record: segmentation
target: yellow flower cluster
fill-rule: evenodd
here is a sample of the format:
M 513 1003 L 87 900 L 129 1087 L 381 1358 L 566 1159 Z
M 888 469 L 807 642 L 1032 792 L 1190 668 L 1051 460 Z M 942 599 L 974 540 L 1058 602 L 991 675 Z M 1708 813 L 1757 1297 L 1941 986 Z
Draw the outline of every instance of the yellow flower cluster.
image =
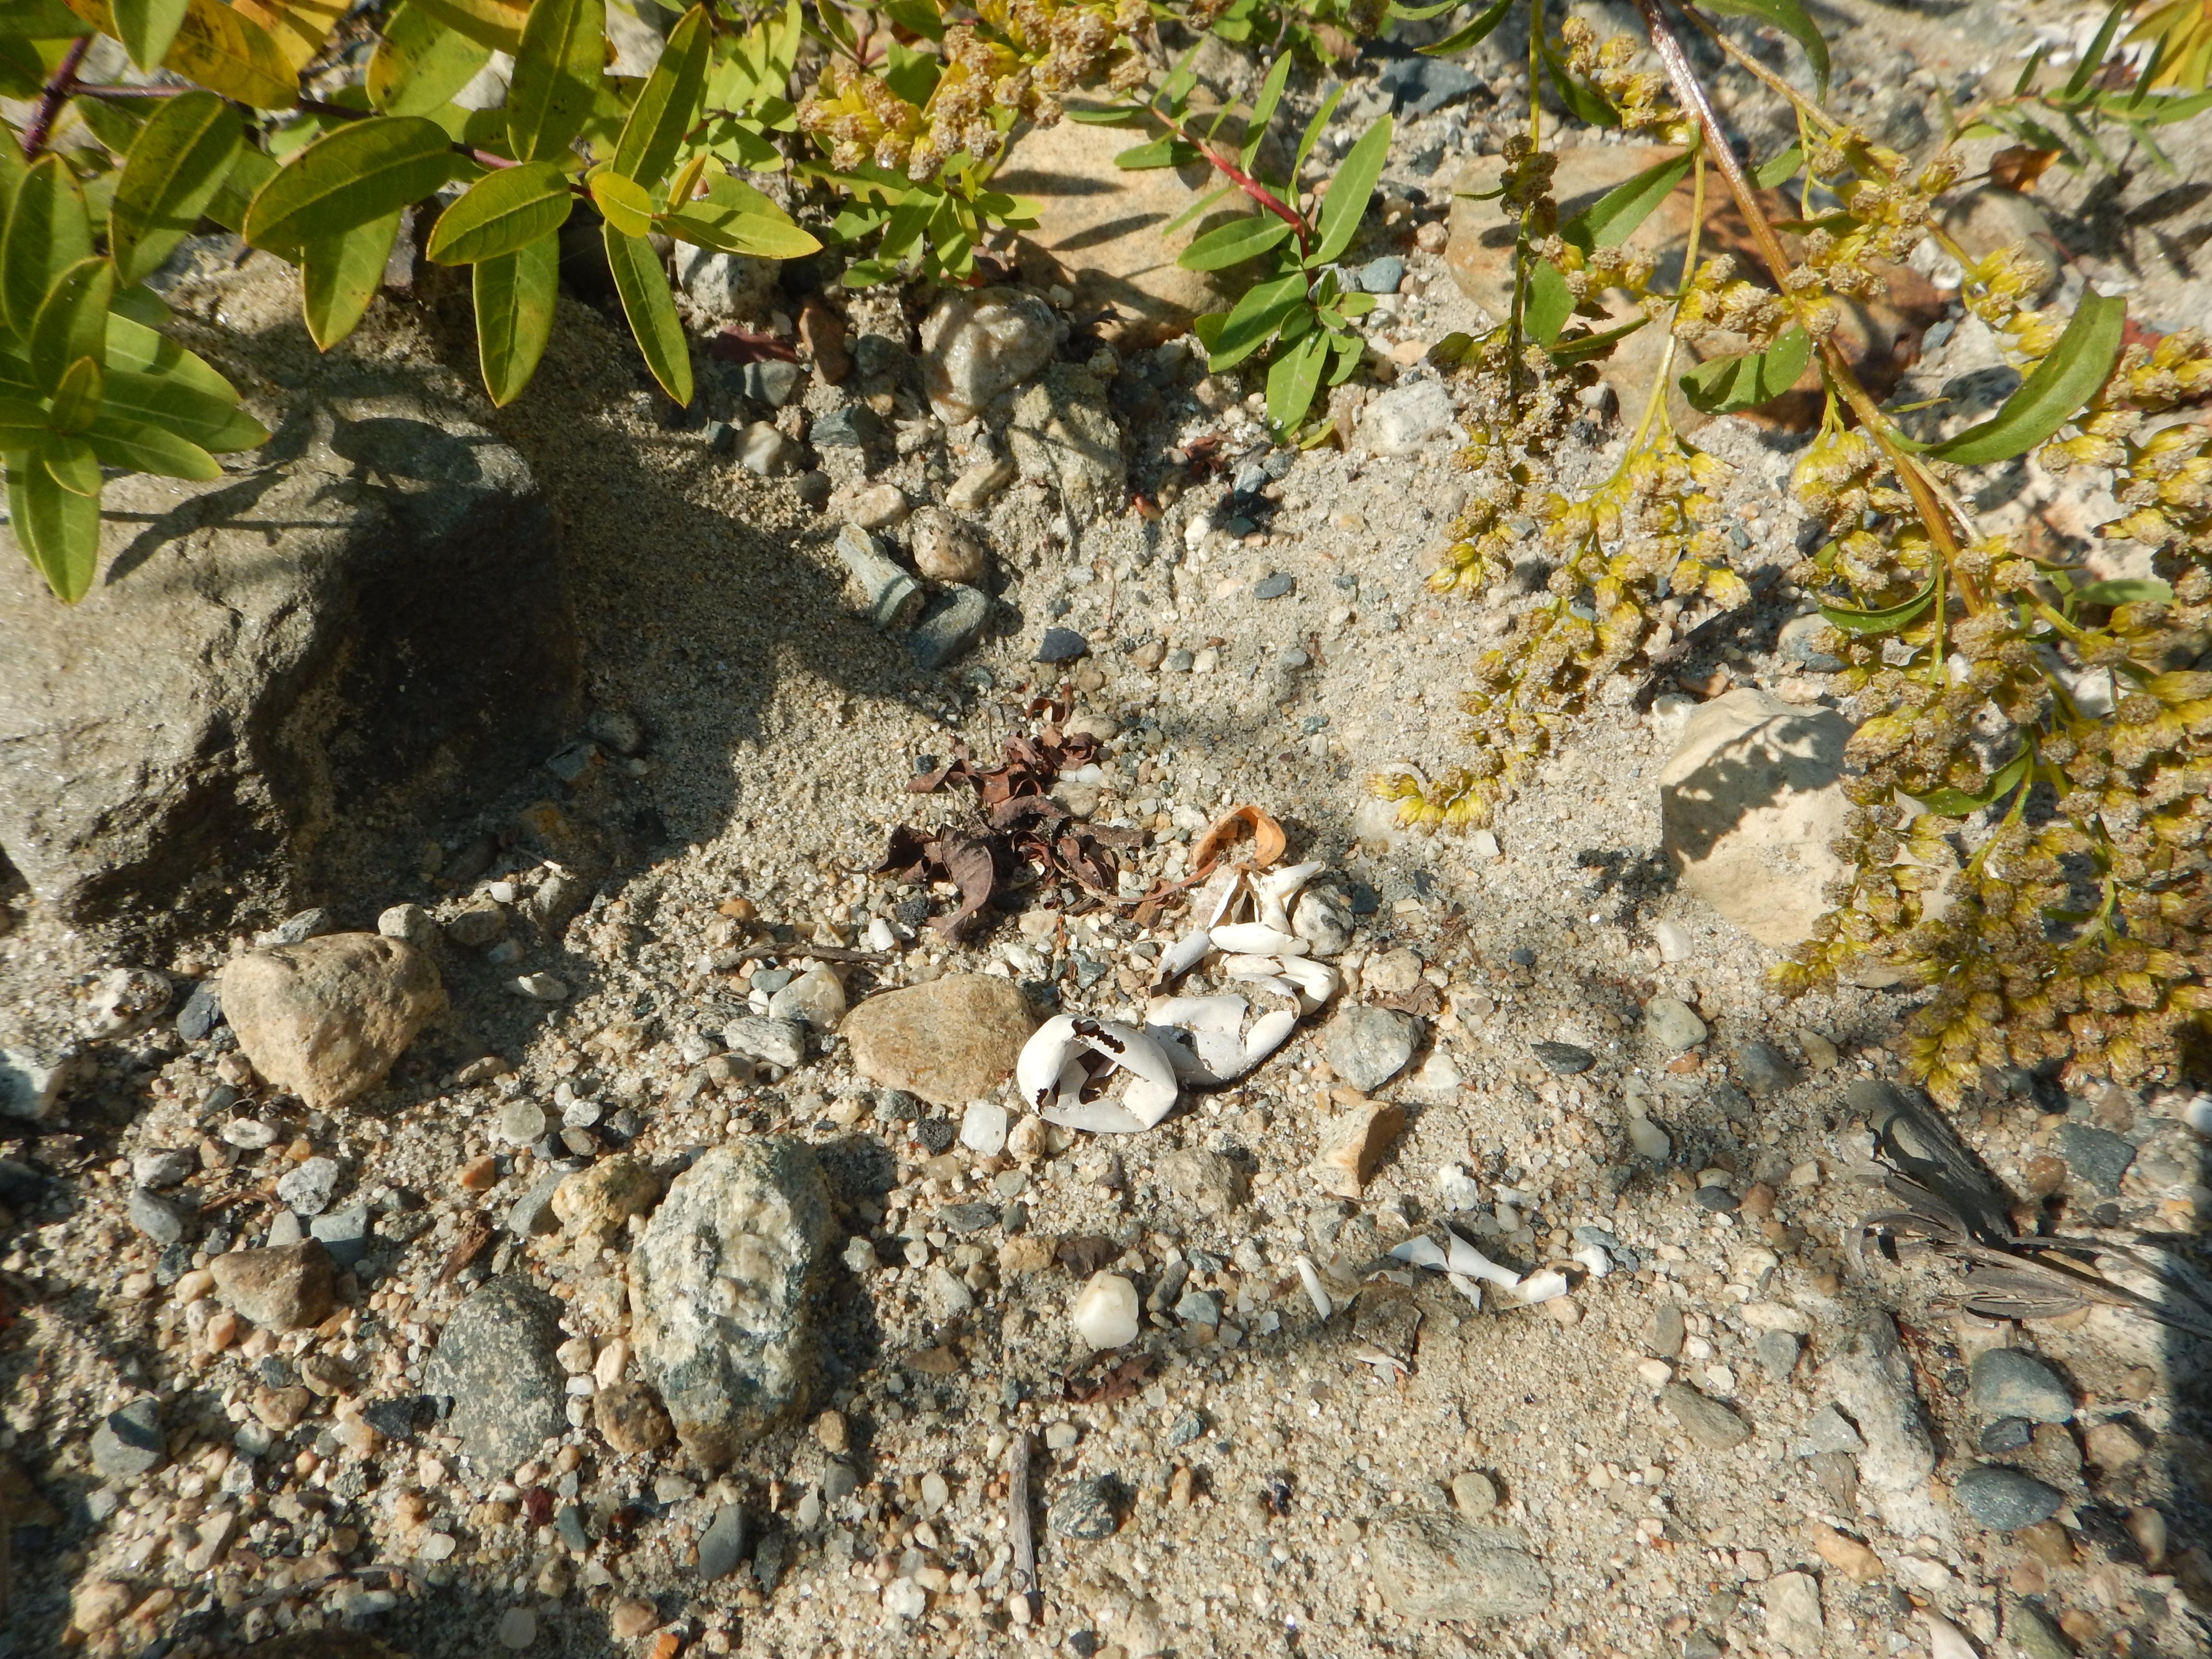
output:
M 1765 349 L 1790 319 L 1790 307 L 1778 295 L 1735 276 L 1736 263 L 1731 256 L 1722 255 L 1704 261 L 1676 301 L 1674 326 L 1675 337 L 1687 344 L 1698 344 L 1719 331 L 1744 336 L 1750 344 L 1740 349 Z
M 1696 124 L 1662 95 L 1668 88 L 1665 76 L 1656 70 L 1635 68 L 1637 61 L 1648 49 L 1644 42 L 1628 35 L 1615 35 L 1600 42 L 1595 28 L 1583 18 L 1570 15 L 1560 27 L 1568 66 L 1579 76 L 1595 85 L 1619 112 L 1623 128 L 1630 131 L 1650 131 L 1661 143 L 1687 143 L 1696 136 Z

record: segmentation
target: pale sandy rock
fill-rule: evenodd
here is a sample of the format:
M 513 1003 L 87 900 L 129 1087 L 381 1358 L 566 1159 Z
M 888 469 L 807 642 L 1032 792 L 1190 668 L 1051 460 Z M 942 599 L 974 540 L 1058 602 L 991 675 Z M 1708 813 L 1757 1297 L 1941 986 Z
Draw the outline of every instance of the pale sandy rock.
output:
M 1344 1198 L 1358 1199 L 1377 1161 L 1404 1126 L 1406 1115 L 1401 1108 L 1381 1101 L 1358 1100 L 1323 1128 L 1321 1148 L 1313 1165 L 1324 1189 Z
M 847 1013 L 841 1028 L 856 1068 L 873 1083 L 912 1092 L 935 1104 L 956 1108 L 991 1093 L 1010 1073 L 1036 1021 L 1020 990 L 1006 980 L 987 975 L 949 975 L 933 982 L 868 997 Z
M 375 1089 L 426 1023 L 445 1009 L 446 999 L 436 968 L 428 955 L 399 940 L 373 933 L 337 933 L 251 953 L 231 961 L 222 972 L 223 1012 L 257 1073 L 319 1109 L 345 1105 Z

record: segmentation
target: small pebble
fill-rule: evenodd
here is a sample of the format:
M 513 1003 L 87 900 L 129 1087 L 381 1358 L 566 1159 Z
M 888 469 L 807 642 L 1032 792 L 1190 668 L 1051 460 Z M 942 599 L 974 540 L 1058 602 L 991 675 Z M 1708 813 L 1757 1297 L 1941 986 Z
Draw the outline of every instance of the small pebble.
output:
M 1078 1293 L 1071 1311 L 1071 1320 L 1077 1332 L 1093 1351 L 1118 1347 L 1133 1340 L 1139 1333 L 1139 1302 L 1135 1285 L 1122 1275 L 1108 1271 L 1094 1274 Z
M 538 1632 L 538 1616 L 534 1610 L 527 1607 L 514 1607 L 502 1615 L 497 1628 L 497 1636 L 501 1645 L 512 1650 L 520 1651 L 536 1643 Z
M 2013 1532 L 2047 1520 L 2056 1514 L 2064 1500 L 2061 1492 L 2018 1469 L 2002 1465 L 1981 1465 L 1966 1471 L 1959 1479 L 1954 1489 L 1960 1503 L 1979 1524 L 1999 1532 Z

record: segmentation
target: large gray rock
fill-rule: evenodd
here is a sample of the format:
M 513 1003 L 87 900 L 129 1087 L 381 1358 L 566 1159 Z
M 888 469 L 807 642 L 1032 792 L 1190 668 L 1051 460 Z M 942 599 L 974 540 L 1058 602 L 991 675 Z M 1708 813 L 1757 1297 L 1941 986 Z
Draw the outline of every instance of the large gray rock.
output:
M 1820 1374 L 1821 1382 L 1854 1423 L 1866 1446 L 1858 1457 L 1858 1471 L 1876 1510 L 1896 1530 L 1912 1535 L 1933 1529 L 1934 1508 L 1927 1488 L 1937 1459 L 1914 1386 L 1913 1374 L 1893 1325 L 1886 1315 L 1875 1314 L 1863 1322 L 1838 1330 Z
M 427 1021 L 443 1011 L 447 1001 L 436 967 L 429 955 L 399 940 L 372 933 L 338 933 L 240 956 L 223 969 L 221 994 L 226 1018 L 257 1073 L 319 1110 L 347 1104 L 378 1085 Z
M 1508 1529 L 1478 1528 L 1449 1517 L 1398 1511 L 1378 1519 L 1370 1534 L 1369 1551 L 1376 1586 L 1387 1608 L 1401 1617 L 1437 1621 L 1520 1617 L 1540 1612 L 1551 1600 L 1552 1584 L 1547 1573 L 1519 1533 Z
M 1107 408 L 1105 388 L 1088 369 L 1078 364 L 1054 362 L 1016 394 L 1006 435 L 1020 477 L 1055 488 L 1080 519 L 1118 512 L 1123 503 L 1127 472 L 1120 431 Z
M 520 773 L 556 747 L 571 719 L 579 658 L 548 506 L 521 455 L 487 431 L 336 359 L 319 362 L 298 333 L 291 277 L 256 276 L 260 261 L 239 279 L 236 302 L 253 327 L 265 313 L 275 343 L 240 337 L 246 384 L 287 387 L 276 402 L 253 402 L 275 437 L 205 484 L 132 476 L 107 485 L 100 580 L 76 607 L 57 602 L 0 526 L 0 847 L 44 905 L 75 921 L 103 921 L 133 905 L 226 908 L 240 899 L 279 900 L 347 854 L 397 806 L 442 811 L 501 772 Z
M 1829 907 L 1823 890 L 1844 870 L 1832 846 L 1850 806 L 1840 787 L 1844 748 L 1853 727 L 1832 709 L 1797 708 L 1759 690 L 1729 691 L 1694 711 L 1660 778 L 1662 843 L 1683 887 L 1762 944 L 1785 950 L 1809 938 L 1814 923 Z
M 818 1376 L 817 1295 L 831 1224 L 829 1192 L 819 1163 L 806 1143 L 787 1136 L 767 1136 L 713 1148 L 672 1182 L 630 1259 L 636 1361 L 662 1396 L 680 1442 L 696 1462 L 712 1469 L 726 1466 L 750 1443 L 809 1407 Z
M 485 1473 L 503 1476 L 538 1453 L 545 1440 L 567 1431 L 565 1374 L 554 1355 L 559 1342 L 558 1305 L 550 1295 L 519 1278 L 493 1279 L 471 1294 L 447 1322 L 424 1373 L 424 1391 L 454 1401 L 447 1425 Z

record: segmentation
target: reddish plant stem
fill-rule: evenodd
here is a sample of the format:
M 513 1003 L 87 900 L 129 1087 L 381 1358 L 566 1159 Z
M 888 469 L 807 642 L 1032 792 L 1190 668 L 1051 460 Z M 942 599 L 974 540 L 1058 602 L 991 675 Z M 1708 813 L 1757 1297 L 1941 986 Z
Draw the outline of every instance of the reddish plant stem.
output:
M 1236 161 L 1206 141 L 1193 137 L 1177 118 L 1156 110 L 1154 113 L 1174 136 L 1192 145 L 1212 166 L 1263 209 L 1292 226 L 1302 255 L 1309 252 L 1309 229 L 1304 221 L 1293 206 L 1287 204 L 1257 179 L 1247 173 Z
M 76 76 L 92 45 L 93 37 L 88 33 L 74 41 L 46 83 L 32 120 L 26 129 L 21 142 L 25 158 L 35 160 L 44 149 L 56 119 L 75 86 Z

